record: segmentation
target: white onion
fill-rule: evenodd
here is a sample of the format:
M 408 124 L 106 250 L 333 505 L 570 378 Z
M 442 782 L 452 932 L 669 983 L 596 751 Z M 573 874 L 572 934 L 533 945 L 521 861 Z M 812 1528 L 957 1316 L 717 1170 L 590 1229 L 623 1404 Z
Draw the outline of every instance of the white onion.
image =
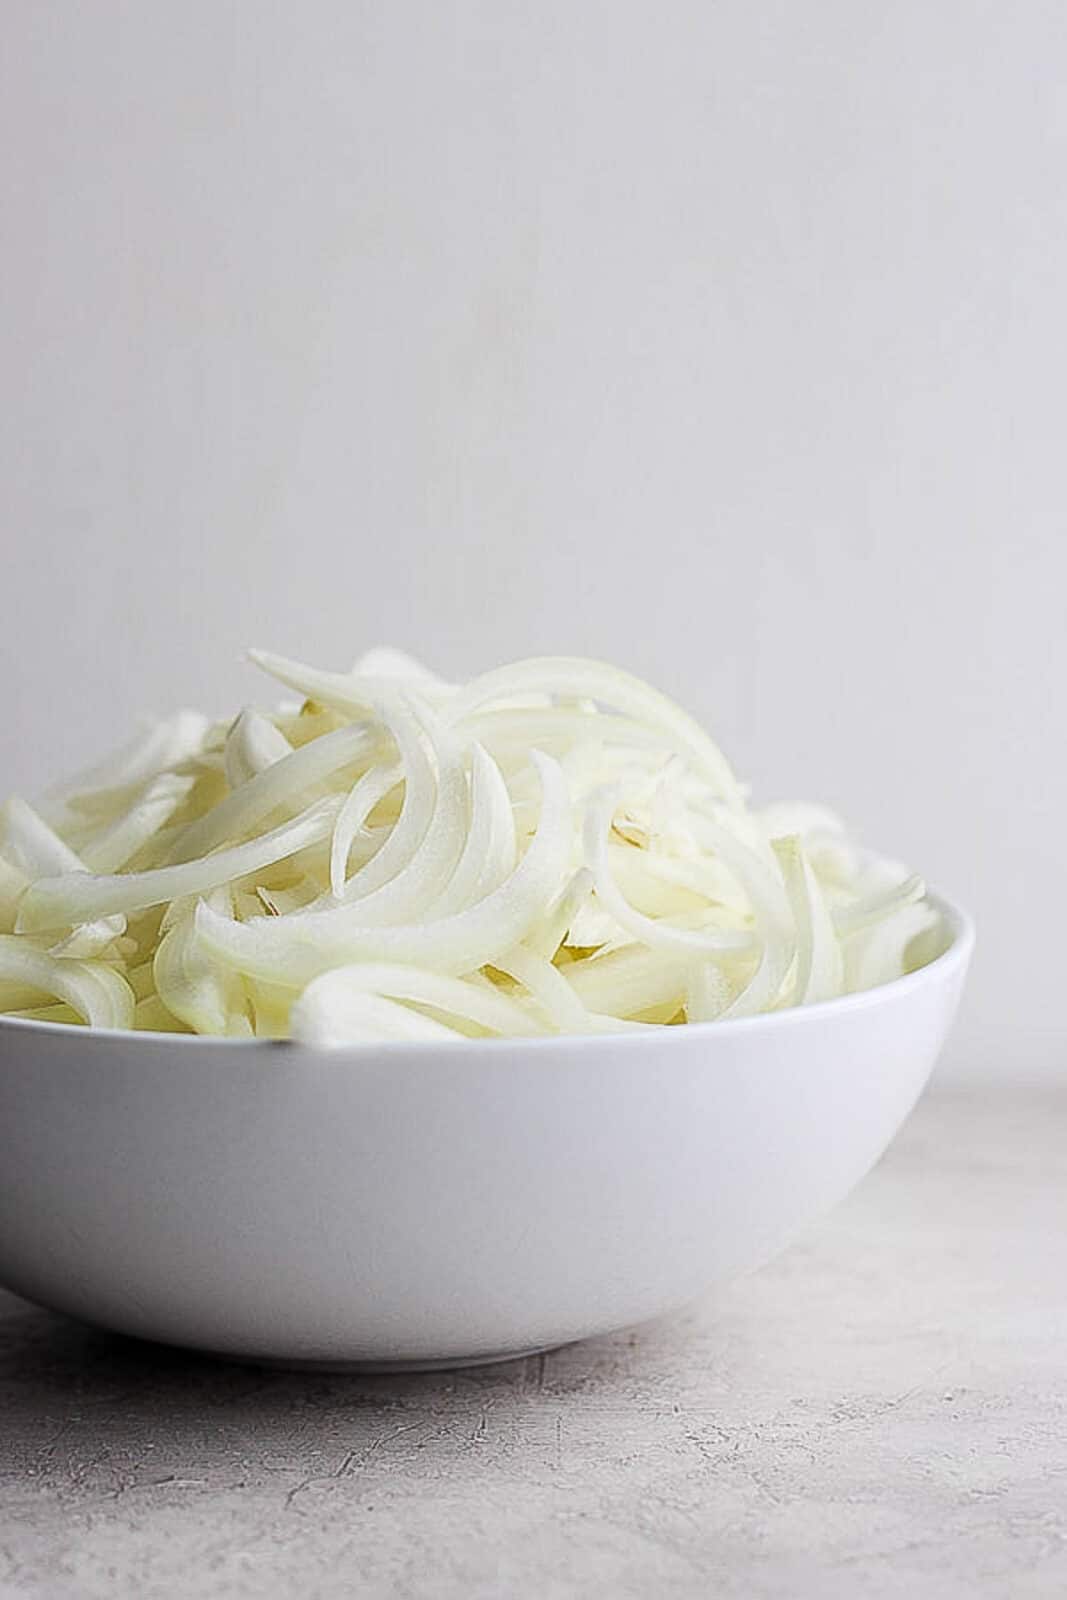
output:
M 133 1026 L 134 999 L 132 991 L 122 975 L 104 962 L 54 956 L 31 946 L 29 942 L 12 935 L 1 935 L 0 940 L 0 980 L 24 985 L 65 1003 L 91 1026 L 125 1029 Z
M 230 787 L 233 791 L 290 753 L 293 747 L 282 731 L 266 717 L 253 708 L 246 707 L 235 721 L 226 737 L 223 759 L 224 772 Z
M 541 818 L 530 846 L 510 877 L 491 894 L 463 910 L 439 919 L 377 929 L 362 920 L 360 903 L 243 924 L 220 916 L 201 903 L 196 920 L 204 939 L 218 959 L 253 977 L 300 986 L 335 966 L 362 959 L 406 962 L 449 975 L 462 975 L 492 962 L 493 956 L 521 941 L 562 881 L 569 849 L 570 818 L 564 781 L 557 765 L 535 751 L 532 756 L 542 778 L 544 798 Z
M 676 1022 L 716 1022 L 819 1001 L 889 981 L 937 953 L 940 919 L 917 876 L 857 849 L 832 811 L 802 802 L 751 809 L 722 752 L 686 712 L 639 680 L 599 662 L 560 656 L 522 661 L 454 686 L 396 650 L 374 649 L 347 672 L 326 672 L 276 655 L 253 653 L 260 665 L 305 699 L 266 713 L 247 707 L 228 723 L 186 711 L 147 727 L 130 746 L 54 793 L 41 811 L 14 797 L 0 811 L 0 1010 L 37 1020 L 245 1037 L 296 1037 L 310 1044 L 608 1032 Z
M 320 801 L 296 818 L 252 840 L 182 864 L 129 874 L 96 875 L 81 871 L 40 878 L 28 888 L 21 901 L 16 931 L 30 933 L 64 926 L 119 912 L 130 912 L 206 891 L 263 869 L 330 835 L 338 807 L 334 802 Z

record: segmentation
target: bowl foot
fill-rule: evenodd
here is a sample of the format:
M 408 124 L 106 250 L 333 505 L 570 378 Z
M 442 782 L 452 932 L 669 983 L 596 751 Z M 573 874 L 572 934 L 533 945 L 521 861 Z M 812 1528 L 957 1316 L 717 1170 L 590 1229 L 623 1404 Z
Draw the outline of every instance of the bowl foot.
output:
M 301 1371 L 359 1375 L 380 1375 L 457 1370 L 521 1360 L 559 1347 L 550 1344 L 521 1349 L 466 1356 L 428 1357 L 388 1360 L 364 1359 L 326 1359 L 253 1356 L 221 1352 L 203 1352 L 218 1360 L 280 1371 Z

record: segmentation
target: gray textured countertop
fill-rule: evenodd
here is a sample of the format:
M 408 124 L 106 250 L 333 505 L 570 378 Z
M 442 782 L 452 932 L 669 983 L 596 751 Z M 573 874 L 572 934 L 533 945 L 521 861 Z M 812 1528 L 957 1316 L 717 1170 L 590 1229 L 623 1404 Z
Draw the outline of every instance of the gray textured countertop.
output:
M 290 1596 L 487 1597 L 812 1597 L 916 1596 L 918 1600 L 1024 1600 L 1067 1595 L 1067 1090 L 936 1094 L 926 1099 L 884 1162 L 844 1206 L 770 1266 L 684 1317 L 513 1364 L 460 1373 L 371 1378 L 277 1374 L 225 1365 L 96 1333 L 0 1295 L 0 1597 Z

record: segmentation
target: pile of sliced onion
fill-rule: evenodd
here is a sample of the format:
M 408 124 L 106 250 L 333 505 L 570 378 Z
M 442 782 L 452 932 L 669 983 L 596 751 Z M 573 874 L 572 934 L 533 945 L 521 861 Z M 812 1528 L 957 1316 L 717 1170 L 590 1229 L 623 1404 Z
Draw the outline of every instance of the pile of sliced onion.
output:
M 134 743 L 34 806 L 14 797 L 0 810 L 0 1011 L 18 1017 L 118 1028 L 246 1037 L 293 1037 L 315 1044 L 611 1032 L 756 1015 L 885 983 L 930 960 L 944 944 L 940 919 L 917 876 L 855 848 L 832 812 L 807 804 L 752 809 L 720 750 L 685 712 L 639 680 L 599 662 L 559 657 L 518 662 L 455 687 L 395 651 L 375 650 L 341 674 L 255 651 L 254 661 L 300 697 L 268 715 L 249 708 L 226 724 L 187 711 L 148 727 Z

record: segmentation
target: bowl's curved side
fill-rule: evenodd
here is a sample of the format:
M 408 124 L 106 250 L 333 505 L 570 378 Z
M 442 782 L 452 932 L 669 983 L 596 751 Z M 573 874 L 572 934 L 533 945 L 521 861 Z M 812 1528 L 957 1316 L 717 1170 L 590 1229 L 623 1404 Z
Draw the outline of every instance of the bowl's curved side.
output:
M 131 1334 L 262 1359 L 383 1362 L 468 1359 L 552 1344 L 625 1325 L 667 1311 L 768 1256 L 799 1226 L 836 1202 L 875 1162 L 918 1096 L 953 1018 L 968 954 L 958 948 L 916 982 L 871 992 L 864 1005 L 811 1007 L 767 1027 L 675 1029 L 643 1040 L 559 1039 L 551 1049 L 409 1048 L 312 1053 L 296 1048 L 191 1050 L 183 1039 L 0 1032 L 0 1280 L 31 1299 Z

